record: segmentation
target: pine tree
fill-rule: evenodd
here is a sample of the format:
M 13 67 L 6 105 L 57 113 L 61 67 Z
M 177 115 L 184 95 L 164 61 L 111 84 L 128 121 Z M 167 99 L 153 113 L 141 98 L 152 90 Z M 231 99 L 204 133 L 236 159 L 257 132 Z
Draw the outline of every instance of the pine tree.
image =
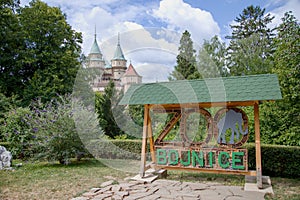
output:
M 175 66 L 175 70 L 171 73 L 171 78 L 178 80 L 189 79 L 200 78 L 200 74 L 197 72 L 196 63 L 195 52 L 196 52 L 193 47 L 193 42 L 191 39 L 191 35 L 186 29 L 180 40 L 180 45 L 178 49 L 179 53 L 177 56 L 177 65 Z
M 113 139 L 115 138 L 115 136 L 123 134 L 123 133 L 120 129 L 114 118 L 114 113 L 116 112 L 114 109 L 116 105 L 115 102 L 118 98 L 119 96 L 118 92 L 115 87 L 114 81 L 110 81 L 108 85 L 105 89 L 103 94 L 99 93 L 96 93 L 96 101 L 95 106 L 99 121 L 99 125 L 106 135 Z
M 224 42 L 221 42 L 217 36 L 215 36 L 209 40 L 204 40 L 204 42 L 200 50 L 199 50 L 197 66 L 198 67 L 198 71 L 201 72 L 202 77 L 204 78 L 221 77 L 226 76 L 228 72 L 226 67 L 225 60 L 226 47 Z
M 265 15 L 265 9 L 262 9 L 258 6 L 255 7 L 252 5 L 243 10 L 243 12 L 235 20 L 236 24 L 231 25 L 232 31 L 232 35 L 225 38 L 231 39 L 230 44 L 228 48 L 228 66 L 232 75 L 242 75 L 251 74 L 268 73 L 271 69 L 272 41 L 273 34 L 271 29 L 267 25 L 272 22 L 273 18 L 270 14 Z

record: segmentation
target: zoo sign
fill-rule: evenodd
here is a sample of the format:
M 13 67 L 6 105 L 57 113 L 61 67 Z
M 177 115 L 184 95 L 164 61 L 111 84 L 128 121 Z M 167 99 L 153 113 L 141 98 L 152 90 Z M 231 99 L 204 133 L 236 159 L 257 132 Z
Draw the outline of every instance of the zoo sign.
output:
M 248 171 L 247 156 L 247 149 L 243 149 L 239 148 L 248 140 L 248 118 L 244 111 L 236 107 L 232 107 L 230 108 L 222 108 L 216 112 L 215 116 L 212 117 L 209 111 L 203 108 L 195 109 L 173 109 L 170 113 L 174 114 L 172 118 L 155 141 L 155 152 L 156 162 L 158 166 L 162 166 L 170 168 L 176 168 L 206 170 L 239 171 L 237 172 Z M 206 138 L 202 141 L 193 141 L 187 134 L 187 123 L 189 116 L 193 113 L 198 113 L 203 116 L 206 122 Z M 181 141 L 165 141 L 164 138 L 169 132 L 172 126 L 180 120 L 180 135 Z
M 232 171 L 248 171 L 247 164 L 247 149 L 224 150 L 216 149 L 210 149 L 192 150 L 166 149 L 162 148 L 156 150 L 157 165 L 162 166 L 172 166 L 182 168 L 195 168 L 210 169 L 214 169 Z

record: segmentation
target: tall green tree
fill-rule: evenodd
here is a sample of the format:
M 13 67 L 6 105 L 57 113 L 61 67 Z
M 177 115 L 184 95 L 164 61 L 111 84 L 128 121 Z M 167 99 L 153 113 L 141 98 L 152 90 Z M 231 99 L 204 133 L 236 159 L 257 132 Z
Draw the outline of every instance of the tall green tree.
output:
M 262 127 L 262 139 L 267 142 L 271 143 L 289 145 L 296 145 L 300 146 L 300 25 L 299 23 L 291 12 L 287 12 L 282 19 L 282 23 L 278 26 L 277 30 L 278 34 L 274 41 L 276 49 L 274 55 L 274 59 L 275 65 L 272 72 L 278 74 L 279 81 L 283 98 L 282 100 L 266 104 L 263 110 Z
M 204 40 L 204 42 L 200 50 L 199 51 L 197 64 L 198 70 L 201 74 L 203 78 L 209 78 L 216 77 L 225 76 L 228 74 L 228 70 L 227 70 L 225 61 L 226 47 L 225 43 L 219 40 L 218 36 L 214 36 L 209 40 Z
M 117 102 L 120 96 L 120 95 L 116 89 L 113 81 L 110 81 L 108 85 L 105 89 L 103 94 L 99 93 L 96 93 L 95 104 L 96 111 L 98 115 L 99 123 L 100 126 L 106 135 L 113 139 L 118 135 L 122 135 L 124 133 L 123 132 L 119 127 L 114 118 L 114 113 L 112 112 L 116 112 L 118 111 L 114 110 L 116 105 L 116 100 Z
M 74 31 L 66 21 L 66 17 L 59 8 L 49 6 L 45 3 L 39 0 L 34 0 L 30 2 L 29 6 L 19 7 L 19 1 L 9 0 L 4 0 L 0 2 L 0 60 L 0 74 L 1 92 L 9 97 L 17 94 L 23 100 L 23 104 L 28 104 L 34 98 L 41 97 L 44 101 L 49 100 L 58 94 L 71 93 L 74 80 L 79 66 L 82 38 L 81 34 Z
M 22 89 L 24 77 L 22 68 L 19 61 L 20 59 L 20 50 L 23 44 L 22 38 L 21 27 L 18 20 L 17 10 L 19 9 L 19 0 L 1 0 L 0 3 L 0 65 L 0 92 L 8 97 L 14 94 L 19 94 Z
M 191 38 L 191 34 L 186 30 L 185 30 L 180 40 L 180 45 L 178 49 L 179 53 L 176 58 L 177 58 L 177 65 L 176 65 L 174 70 L 171 74 L 171 78 L 178 80 L 189 79 L 199 78 L 200 76 L 201 75 L 197 72 L 196 63 L 196 59 L 195 52 L 196 52 L 193 47 L 193 42 Z
M 260 8 L 259 6 L 255 6 L 251 5 L 243 10 L 241 14 L 235 19 L 235 24 L 231 25 L 232 33 L 231 35 L 225 38 L 230 39 L 230 43 L 228 49 L 228 67 L 232 75 L 240 75 L 255 74 L 266 73 L 270 72 L 272 64 L 271 60 L 272 52 L 272 37 L 274 36 L 272 30 L 268 26 L 269 23 L 271 23 L 274 17 L 269 14 L 265 14 L 265 9 Z
M 58 94 L 70 93 L 72 91 L 73 85 L 79 65 L 79 59 L 81 50 L 80 43 L 82 43 L 82 38 L 80 33 L 75 32 L 67 22 L 65 16 L 58 7 L 51 7 L 39 0 L 33 0 L 28 7 L 22 8 L 20 11 L 20 22 L 24 28 L 23 31 L 25 46 L 23 65 L 24 69 L 28 72 L 29 79 L 24 92 L 24 98 L 29 101 L 33 98 L 40 97 L 44 100 L 49 100 Z

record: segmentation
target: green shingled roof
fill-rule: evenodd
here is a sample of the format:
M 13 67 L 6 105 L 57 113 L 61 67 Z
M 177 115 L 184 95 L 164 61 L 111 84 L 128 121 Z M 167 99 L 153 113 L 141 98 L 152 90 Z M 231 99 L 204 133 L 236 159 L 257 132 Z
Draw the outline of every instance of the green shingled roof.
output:
M 277 75 L 273 74 L 264 74 L 262 75 L 241 76 L 216 78 L 197 80 L 184 80 L 167 82 L 139 84 L 132 85 L 125 94 L 119 104 L 121 105 L 168 104 L 197 103 L 240 101 L 273 100 L 282 99 Z
M 96 39 L 95 37 L 94 42 L 91 48 L 90 53 L 91 54 L 101 54 L 101 52 Z
M 120 45 L 118 42 L 117 47 L 114 54 L 113 60 L 125 60 L 125 58 Z

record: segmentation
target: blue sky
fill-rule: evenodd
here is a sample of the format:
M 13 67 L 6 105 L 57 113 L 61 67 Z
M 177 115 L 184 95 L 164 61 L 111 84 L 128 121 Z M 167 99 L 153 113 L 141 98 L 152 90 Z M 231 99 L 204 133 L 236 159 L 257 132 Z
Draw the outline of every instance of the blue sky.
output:
M 49 6 L 59 6 L 67 16 L 68 23 L 77 31 L 83 32 L 83 53 L 88 54 L 92 44 L 94 36 L 94 28 L 96 24 L 97 30 L 97 39 L 104 56 L 109 61 L 112 57 L 117 41 L 117 34 L 120 33 L 121 39 L 121 45 L 124 53 L 127 60 L 131 60 L 138 72 L 144 77 L 143 80 L 147 82 L 166 80 L 167 75 L 172 71 L 176 61 L 177 50 L 180 37 L 183 31 L 187 29 L 191 33 L 196 49 L 200 46 L 204 39 L 209 40 L 212 36 L 217 35 L 223 40 L 227 42 L 224 38 L 231 33 L 230 25 L 243 9 L 250 5 L 257 5 L 266 9 L 266 13 L 269 13 L 275 17 L 272 26 L 279 24 L 284 13 L 291 10 L 298 20 L 300 19 L 300 0 L 160 0 L 154 0 L 152 1 L 142 0 L 44 0 Z M 29 0 L 21 0 L 21 3 L 26 5 Z

